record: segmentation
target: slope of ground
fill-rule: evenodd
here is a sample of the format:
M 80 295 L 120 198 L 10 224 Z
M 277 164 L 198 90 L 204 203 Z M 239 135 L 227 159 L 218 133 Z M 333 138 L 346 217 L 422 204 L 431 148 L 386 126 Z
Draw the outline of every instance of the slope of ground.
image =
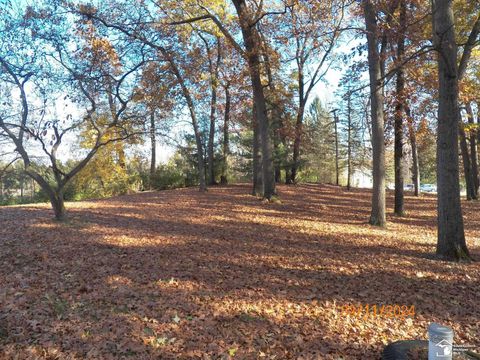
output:
M 280 187 L 281 203 L 265 203 L 248 195 L 250 189 L 246 184 L 212 189 L 206 195 L 190 189 L 143 193 L 104 200 L 68 204 L 70 220 L 62 225 L 50 219 L 52 215 L 47 205 L 0 208 L 0 358 L 14 359 L 238 359 L 376 359 L 385 343 L 401 339 L 425 338 L 428 324 L 433 321 L 453 326 L 457 343 L 479 345 L 480 313 L 480 264 L 452 264 L 435 260 L 435 200 L 432 196 L 406 198 L 408 216 L 402 219 L 390 216 L 387 230 L 368 226 L 370 193 L 363 190 L 348 191 L 332 186 L 308 185 Z M 474 256 L 480 259 L 480 203 L 463 204 L 468 244 Z M 345 314 L 348 304 L 363 306 L 357 315 Z

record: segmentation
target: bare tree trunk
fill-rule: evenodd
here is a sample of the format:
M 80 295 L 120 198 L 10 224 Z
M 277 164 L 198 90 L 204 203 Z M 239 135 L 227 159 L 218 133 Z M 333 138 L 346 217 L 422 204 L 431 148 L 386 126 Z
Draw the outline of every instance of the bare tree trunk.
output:
M 275 131 L 273 136 L 274 148 L 275 159 L 274 164 L 274 174 L 276 184 L 281 182 L 281 172 L 279 154 L 280 150 L 279 149 L 279 145 L 280 143 L 277 130 Z
M 459 122 L 459 128 L 460 146 L 462 157 L 462 161 L 464 170 L 464 174 L 466 189 L 467 200 L 472 200 L 476 199 L 474 187 L 473 177 L 471 164 L 470 160 L 470 156 L 468 152 L 468 146 L 464 126 L 462 119 Z
M 195 137 L 197 156 L 197 167 L 199 179 L 199 191 L 203 192 L 207 190 L 205 172 L 204 153 L 204 147 L 202 141 L 202 136 L 198 124 L 194 101 L 192 96 L 180 71 L 172 55 L 162 48 L 158 48 L 169 63 L 172 71 L 178 81 L 189 110 Z
M 209 134 L 207 155 L 208 157 L 208 173 L 209 185 L 216 185 L 217 183 L 215 179 L 214 160 L 214 150 L 215 128 L 215 123 L 217 100 L 217 92 L 216 81 L 212 81 L 211 96 L 211 104 L 210 121 Z
M 459 177 L 458 138 L 460 121 L 457 55 L 457 47 L 455 37 L 454 17 L 452 0 L 432 0 L 433 26 L 433 36 L 435 48 L 439 52 L 437 58 L 439 70 L 439 96 L 437 142 L 437 173 L 438 195 L 438 227 L 437 254 L 443 258 L 449 260 L 469 259 L 470 255 L 466 245 L 460 197 Z
M 477 103 L 477 126 L 479 126 L 480 127 L 480 103 Z M 480 128 L 478 128 L 477 129 L 477 146 L 480 145 Z
M 280 144 L 281 142 L 280 133 L 282 126 L 282 122 L 280 110 L 278 104 L 274 102 L 272 111 L 273 119 L 273 132 L 274 158 L 274 172 L 275 182 L 278 183 L 281 181 L 281 163 Z M 275 90 L 274 86 L 272 90 L 276 91 Z
M 261 65 L 259 53 L 261 48 L 260 43 L 260 37 L 256 28 L 252 21 L 254 21 L 244 0 L 233 0 L 239 19 L 246 51 L 253 92 L 253 98 L 256 106 L 257 120 L 259 127 L 261 140 L 262 162 L 263 198 L 270 199 L 276 194 L 273 162 L 272 155 L 272 147 L 270 123 L 267 112 L 266 102 L 263 85 L 261 79 L 261 73 L 260 69 Z
M 197 156 L 197 160 L 198 164 L 197 165 L 199 177 L 199 191 L 204 193 L 207 189 L 206 182 L 205 170 L 204 155 L 203 150 L 204 152 L 204 147 L 202 143 L 201 133 L 198 127 L 198 124 L 196 120 L 196 115 L 191 111 L 192 117 L 192 122 L 193 124 L 196 143 Z M 192 111 L 194 111 L 192 107 Z
M 156 135 L 154 111 L 152 111 L 150 115 L 150 133 L 151 149 L 151 153 L 150 174 L 150 188 L 152 188 L 152 182 L 155 175 L 156 169 Z
M 290 179 L 291 183 L 295 183 L 296 181 L 299 166 L 300 152 L 301 138 L 303 130 L 303 124 L 304 110 L 305 106 L 302 102 L 299 106 L 295 128 L 295 136 L 293 148 L 293 153 L 292 166 L 290 175 Z
M 351 160 L 352 146 L 351 141 L 352 143 L 351 135 L 352 127 L 351 110 L 352 112 L 351 105 L 351 98 L 352 94 L 350 93 L 348 94 L 347 107 L 348 128 L 347 131 L 347 190 L 351 190 L 351 183 L 352 165 Z
M 66 213 L 63 196 L 63 192 L 62 190 L 58 190 L 51 194 L 50 197 L 50 201 L 55 215 L 55 219 L 59 221 L 62 221 L 66 219 Z
M 229 127 L 230 117 L 231 97 L 228 85 L 225 88 L 225 111 L 224 115 L 223 138 L 223 156 L 222 163 L 221 184 L 227 184 L 228 182 L 227 172 L 228 168 L 229 144 Z
M 262 160 L 260 150 L 260 142 L 261 142 L 259 125 L 257 119 L 257 113 L 254 104 L 253 113 L 253 163 L 253 186 L 252 195 L 257 196 L 263 196 L 262 167 Z
M 288 168 L 285 169 L 285 184 L 291 184 L 293 183 L 291 173 L 291 168 L 286 167 Z
M 271 105 L 272 121 L 273 151 L 274 156 L 273 158 L 275 183 L 279 183 L 281 180 L 281 161 L 279 148 L 281 140 L 280 135 L 280 131 L 283 125 L 282 122 L 282 114 L 277 96 L 277 90 L 275 84 L 275 80 L 272 71 L 269 52 L 265 38 L 261 32 L 259 33 L 262 44 L 262 59 L 268 81 L 269 95 L 269 101 Z
M 376 12 L 371 0 L 366 0 L 364 3 L 364 11 L 367 34 L 369 70 L 371 101 L 372 135 L 373 165 L 373 178 L 372 209 L 369 222 L 373 225 L 382 226 L 386 226 L 385 195 L 385 157 L 384 128 L 383 89 L 384 85 L 381 73 L 381 60 L 378 51 Z
M 295 127 L 295 134 L 293 148 L 292 169 L 291 167 L 290 179 L 293 184 L 294 182 L 295 184 L 299 165 L 300 153 L 301 139 L 303 131 L 303 121 L 305 109 L 305 101 L 304 78 L 303 67 L 301 63 L 298 63 L 298 87 L 299 104 L 297 112 L 296 122 Z
M 469 138 L 470 147 L 471 163 L 472 175 L 473 179 L 474 191 L 476 198 L 478 198 L 479 184 L 480 180 L 479 182 L 478 161 L 477 144 L 476 131 L 470 131 Z M 475 120 L 470 101 L 466 106 L 468 117 L 468 121 L 470 125 L 475 125 Z
M 56 220 L 61 221 L 66 220 L 66 211 L 64 201 L 64 192 L 63 194 L 64 186 L 68 183 L 68 179 L 61 183 L 58 183 L 56 187 L 54 187 L 44 178 L 39 174 L 33 171 L 29 170 L 28 166 L 26 166 L 25 173 L 32 179 L 39 184 L 41 188 L 49 198 L 51 204 L 53 209 Z M 84 159 L 83 163 L 85 164 L 89 161 Z M 81 169 L 85 166 L 80 166 Z
M 477 104 L 477 126 L 476 133 L 472 134 L 472 136 L 476 137 L 476 148 L 475 152 L 477 155 L 476 159 L 478 165 L 478 160 L 479 154 L 478 156 L 479 151 L 480 141 L 480 104 Z M 477 164 L 477 178 L 479 181 L 479 187 L 480 185 L 480 175 L 479 171 L 480 171 Z M 480 190 L 480 189 L 478 186 L 477 189 L 477 196 Z
M 413 165 L 412 174 L 412 179 L 414 187 L 414 195 L 419 197 L 420 189 L 420 172 L 418 158 L 418 153 L 415 129 L 413 125 L 413 120 L 409 106 L 405 106 L 405 109 L 407 118 L 407 122 L 409 133 L 409 138 L 412 151 L 412 161 Z
M 335 159 L 336 179 L 336 186 L 339 186 L 339 150 L 338 131 L 338 122 L 337 111 L 336 109 L 333 111 L 334 115 L 334 123 L 335 143 Z
M 405 85 L 404 70 L 402 62 L 404 58 L 405 46 L 406 16 L 406 5 L 405 0 L 401 0 L 400 3 L 400 32 L 397 44 L 397 60 L 400 65 L 397 70 L 396 89 L 396 102 L 395 107 L 394 130 L 395 137 L 394 144 L 394 158 L 395 180 L 394 214 L 398 216 L 404 216 L 404 153 L 403 144 L 404 140 L 403 123 L 404 106 L 405 96 L 404 97 Z

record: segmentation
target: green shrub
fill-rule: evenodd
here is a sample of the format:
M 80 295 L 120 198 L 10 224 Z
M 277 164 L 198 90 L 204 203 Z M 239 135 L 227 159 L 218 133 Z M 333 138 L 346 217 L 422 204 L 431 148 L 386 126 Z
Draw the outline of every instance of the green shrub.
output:
M 169 164 L 161 165 L 157 167 L 155 174 L 151 181 L 152 188 L 159 190 L 171 189 L 176 188 L 184 187 L 189 185 L 185 176 L 175 165 Z

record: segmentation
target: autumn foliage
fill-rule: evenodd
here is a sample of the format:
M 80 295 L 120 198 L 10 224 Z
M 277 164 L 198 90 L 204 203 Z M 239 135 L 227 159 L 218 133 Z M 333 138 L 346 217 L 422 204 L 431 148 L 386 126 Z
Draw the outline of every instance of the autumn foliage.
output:
M 37 359 L 376 359 L 385 344 L 399 339 L 425 338 L 428 323 L 437 321 L 454 327 L 456 343 L 475 344 L 478 339 L 480 312 L 478 301 L 480 270 L 478 263 L 470 264 L 440 262 L 433 257 L 436 239 L 435 200 L 433 196 L 407 197 L 407 215 L 403 218 L 389 216 L 389 228 L 377 228 L 366 225 L 370 194 L 363 190 L 347 191 L 338 187 L 306 184 L 293 187 L 280 186 L 282 203 L 264 203 L 249 195 L 245 185 L 215 188 L 206 193 L 191 189 L 154 192 L 69 204 L 72 215 L 67 223 L 54 222 L 46 205 L 0 208 L 0 215 L 4 220 L 0 235 L 0 358 Z M 415 315 L 401 318 L 382 316 L 355 317 L 342 314 L 342 307 L 349 304 L 406 305 L 415 307 Z M 473 256 L 479 256 L 479 203 L 464 204 L 466 230 Z M 392 206 L 393 194 L 389 192 L 386 205 Z

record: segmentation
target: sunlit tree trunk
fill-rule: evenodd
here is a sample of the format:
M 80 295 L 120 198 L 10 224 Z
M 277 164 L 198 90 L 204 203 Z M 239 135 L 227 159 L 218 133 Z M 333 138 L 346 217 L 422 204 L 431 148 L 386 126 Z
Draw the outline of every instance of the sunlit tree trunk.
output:
M 245 1 L 246 0 L 232 0 L 235 6 L 239 19 L 241 29 L 246 50 L 249 69 L 252 85 L 254 102 L 256 106 L 257 120 L 261 141 L 262 165 L 263 197 L 270 200 L 276 193 L 273 161 L 272 154 L 272 147 L 270 123 L 268 116 L 264 88 L 261 79 L 261 65 L 259 53 L 261 48 L 260 43 L 260 38 L 255 25 L 251 23 L 252 17 Z
M 376 12 L 374 6 L 370 0 L 364 1 L 364 11 L 367 34 L 368 50 L 368 57 L 370 84 L 371 108 L 372 130 L 373 170 L 373 179 L 372 208 L 369 222 L 373 225 L 382 226 L 386 226 L 385 195 L 385 156 L 384 129 L 383 88 L 384 84 L 382 76 L 381 65 L 381 61 L 378 50 L 378 44 Z
M 432 0 L 433 26 L 433 36 L 435 48 L 438 52 L 439 96 L 437 142 L 437 174 L 438 196 L 438 229 L 437 254 L 448 260 L 457 260 L 470 258 L 465 239 L 463 220 L 460 198 L 459 176 L 458 140 L 460 116 L 459 107 L 459 94 L 457 68 L 457 47 L 455 37 L 454 17 L 452 0 Z

